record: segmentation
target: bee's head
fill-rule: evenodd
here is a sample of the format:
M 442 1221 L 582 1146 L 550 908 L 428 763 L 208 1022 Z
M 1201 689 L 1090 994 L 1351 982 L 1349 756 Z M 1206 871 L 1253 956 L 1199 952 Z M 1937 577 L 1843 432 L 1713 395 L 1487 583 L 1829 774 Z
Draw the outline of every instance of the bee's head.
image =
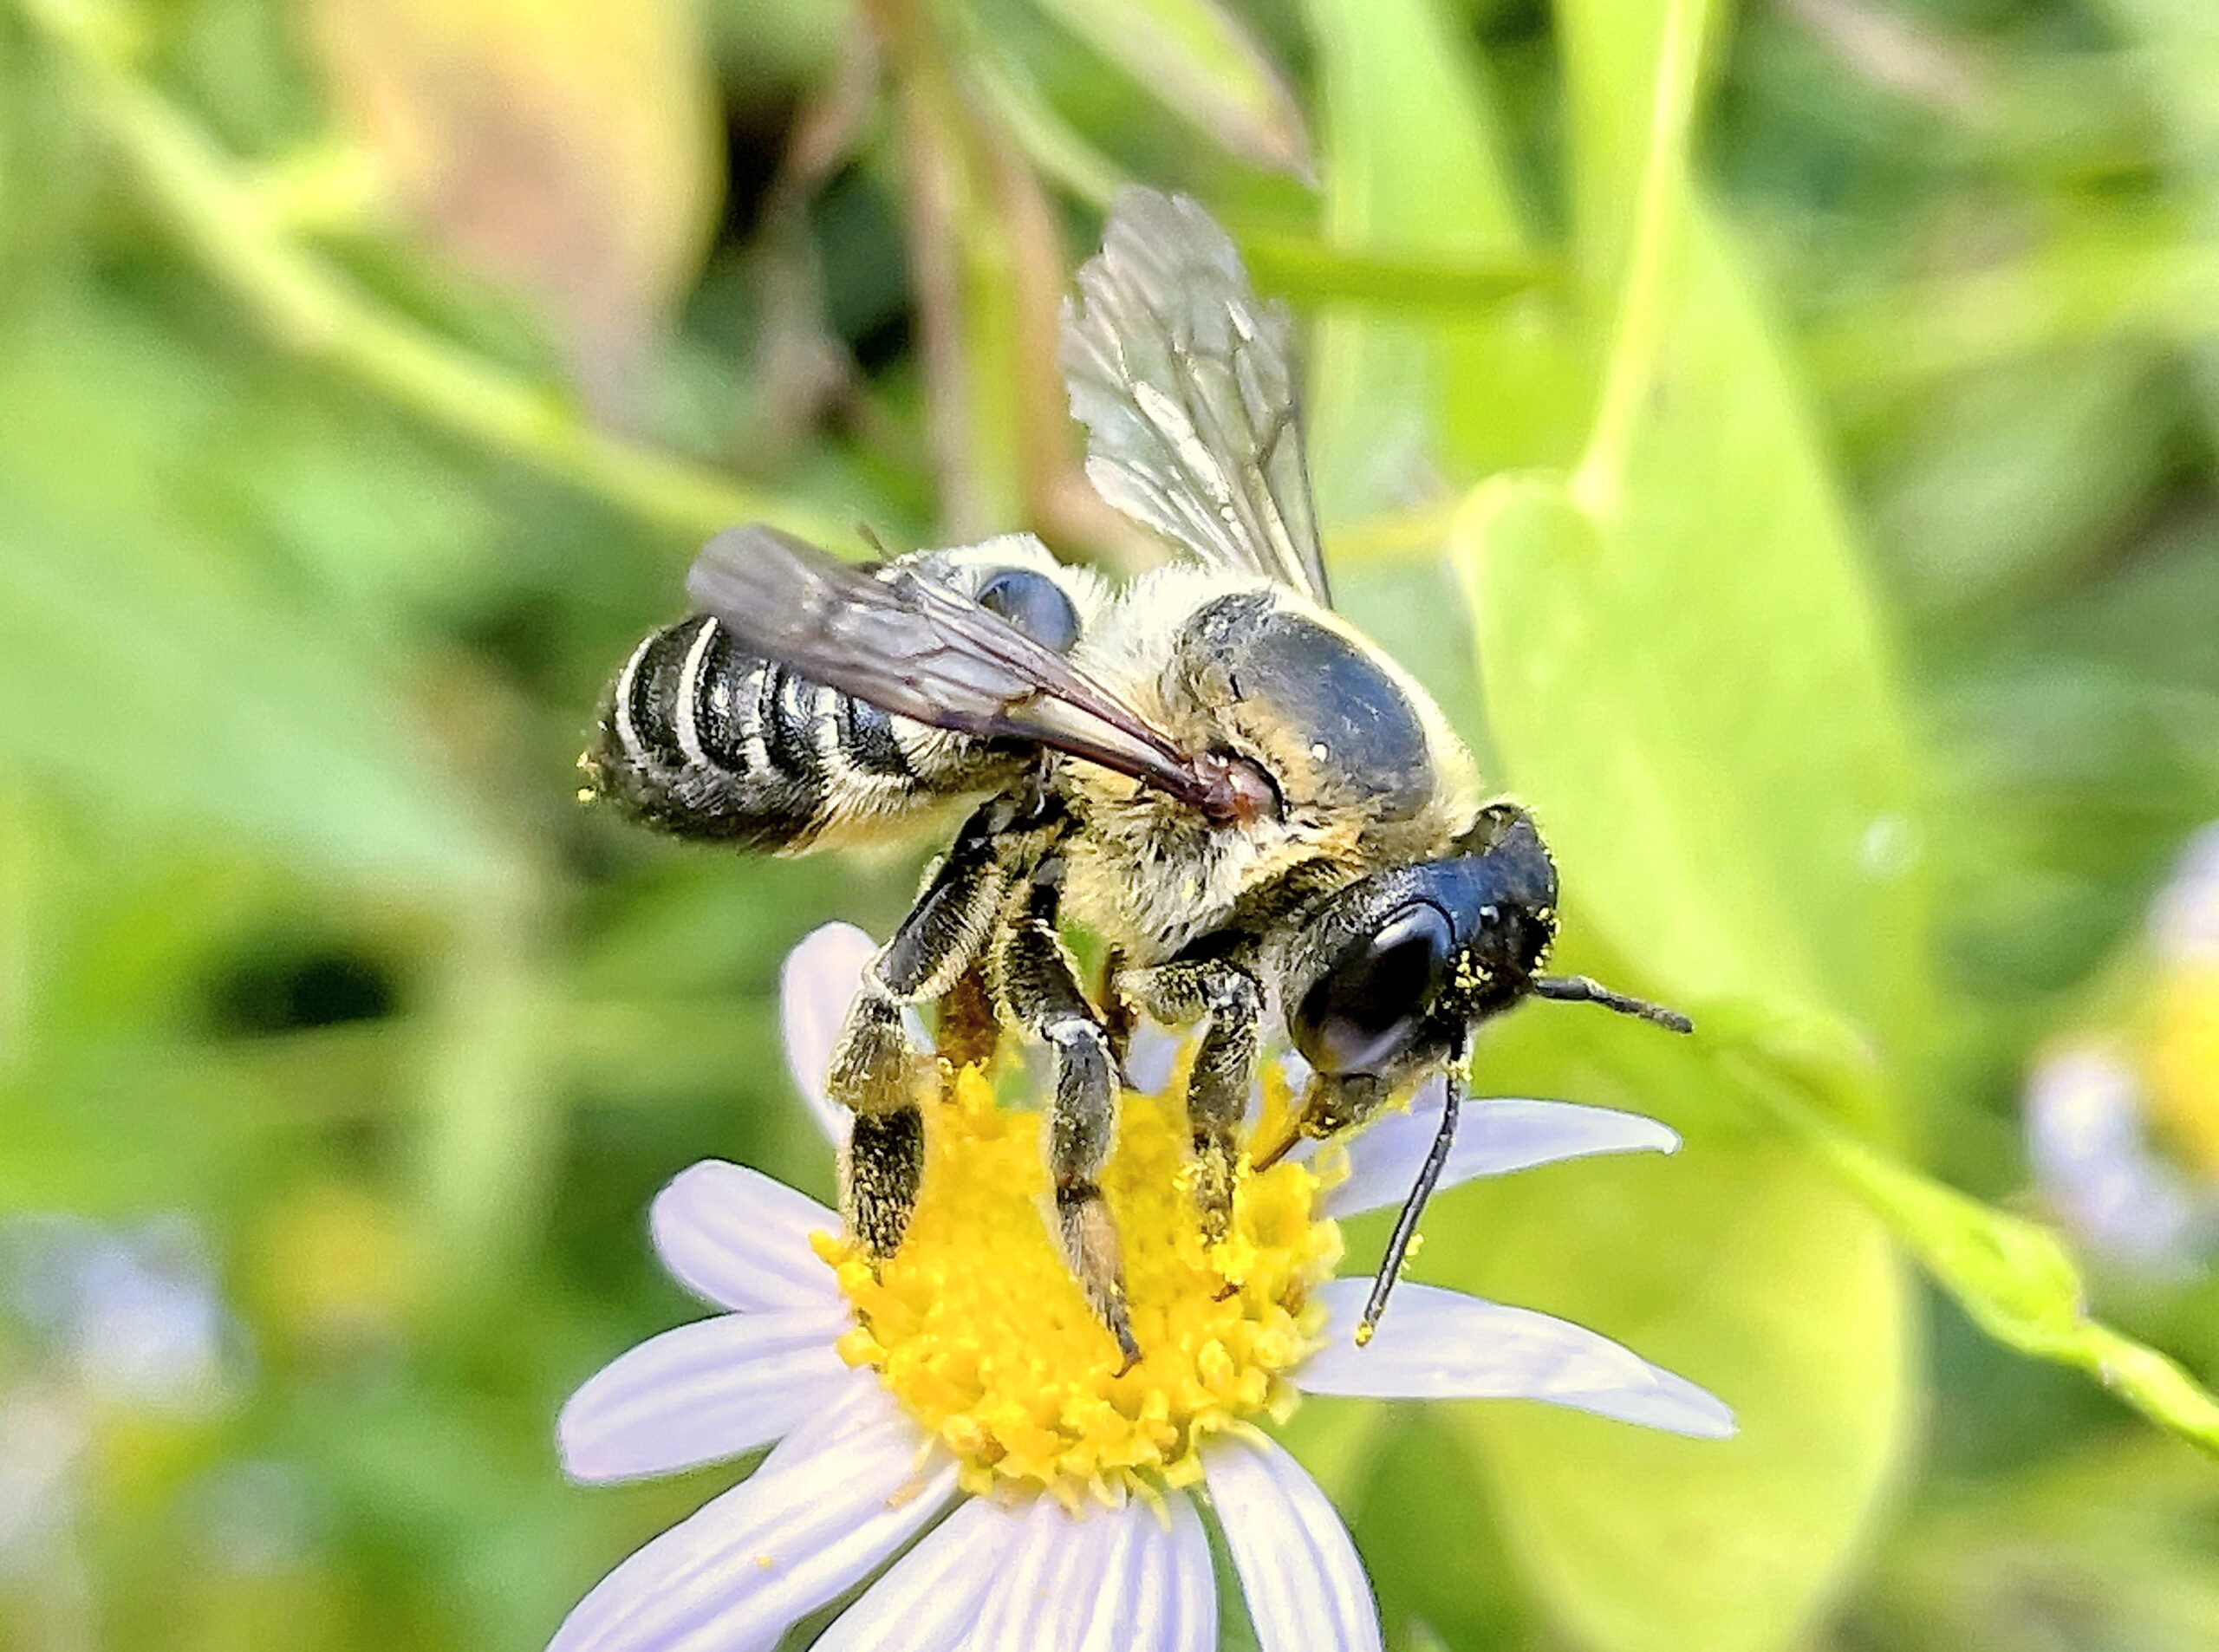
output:
M 1530 995 L 1596 1002 L 1685 1031 L 1685 1018 L 1574 978 L 1561 979 L 1539 974 L 1556 932 L 1557 881 L 1554 865 L 1529 816 L 1513 804 L 1485 808 L 1448 857 L 1376 875 L 1337 894 L 1310 916 L 1304 954 L 1307 966 L 1290 972 L 1287 996 L 1289 1031 L 1298 1050 L 1320 1074 L 1391 1076 L 1452 1057 L 1462 1049 L 1469 1027 Z

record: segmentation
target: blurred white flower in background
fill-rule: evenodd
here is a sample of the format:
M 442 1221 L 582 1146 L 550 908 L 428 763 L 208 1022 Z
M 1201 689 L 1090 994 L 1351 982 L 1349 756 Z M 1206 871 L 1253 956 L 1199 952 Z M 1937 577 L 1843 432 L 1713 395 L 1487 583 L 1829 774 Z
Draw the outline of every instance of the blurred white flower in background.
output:
M 1264 1652 L 1376 1649 L 1381 1633 L 1368 1581 L 1343 1522 L 1308 1473 L 1257 1427 L 1311 1393 L 1407 1399 L 1533 1398 L 1685 1434 L 1730 1435 L 1732 1414 L 1707 1392 L 1575 1324 L 1447 1291 L 1405 1283 L 1367 1348 L 1352 1341 L 1369 1280 L 1330 1277 L 1340 1247 L 1336 1219 L 1400 1200 L 1435 1130 L 1438 1093 L 1310 1166 L 1291 1161 L 1243 1180 L 1231 1239 L 1213 1251 L 1201 1245 L 1179 1175 L 1184 1131 L 1175 1102 L 1129 1094 L 1107 1186 L 1119 1211 L 1141 1362 L 1129 1372 L 1052 1249 L 1038 1216 L 1038 1115 L 995 1108 L 982 1077 L 966 1072 L 928 1121 L 925 1192 L 901 1251 L 876 1273 L 849 1250 L 832 1211 L 752 1170 L 717 1161 L 694 1165 L 655 1200 L 651 1227 L 663 1262 L 681 1282 L 725 1313 L 656 1336 L 593 1376 L 566 1405 L 558 1429 L 564 1465 L 579 1480 L 604 1480 L 671 1473 L 778 1443 L 755 1473 L 618 1566 L 569 1616 L 554 1639 L 556 1652 L 769 1649 L 791 1627 L 882 1572 L 816 1642 L 821 1652 L 1214 1649 L 1220 1603 L 1202 1509 L 1214 1512 Z M 1676 1148 L 1670 1130 L 1633 1115 L 1545 1102 L 1501 1100 L 1467 1111 L 1444 1183 L 1591 1154 Z M 819 1117 L 837 1131 L 821 1086 L 834 1031 L 873 948 L 859 930 L 820 929 L 788 960 L 783 1005 L 790 1062 Z
M 36 1213 L 11 1219 L 0 1231 L 0 1286 L 11 1315 L 28 1330 L 48 1369 L 72 1379 L 94 1399 L 188 1413 L 215 1408 L 226 1395 L 227 1317 L 200 1230 L 183 1216 L 165 1213 L 131 1227 L 107 1227 L 74 1216 Z
M 45 1592 L 81 1596 L 84 1586 L 76 1536 L 88 1464 L 103 1424 L 116 1417 L 148 1413 L 186 1421 L 212 1415 L 237 1392 L 230 1360 L 235 1338 L 201 1231 L 185 1217 L 166 1213 L 135 1225 L 107 1226 L 62 1213 L 29 1213 L 0 1219 L 0 1351 L 14 1356 L 0 1367 L 0 1577 L 26 1577 Z
M 2022 1102 L 2027 1155 L 2040 1195 L 2092 1257 L 2125 1272 L 2155 1279 L 2180 1278 L 2200 1272 L 2219 1252 L 2219 823 L 2192 836 L 2149 912 L 2144 929 L 2144 992 L 2126 1025 L 2067 1037 L 2040 1055 L 2030 1071 Z

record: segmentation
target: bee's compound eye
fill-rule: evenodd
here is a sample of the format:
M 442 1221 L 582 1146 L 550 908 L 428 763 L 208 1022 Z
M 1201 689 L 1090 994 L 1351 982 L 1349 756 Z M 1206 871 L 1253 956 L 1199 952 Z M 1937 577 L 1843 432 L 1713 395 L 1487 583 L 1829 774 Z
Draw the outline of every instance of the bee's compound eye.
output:
M 1454 940 L 1448 919 L 1439 907 L 1421 900 L 1396 909 L 1377 928 L 1350 944 L 1305 996 L 1289 1029 L 1301 1054 L 1319 1071 L 1333 1073 L 1366 1072 L 1400 1052 L 1429 1008 L 1447 974 Z
M 1053 579 L 1038 571 L 1022 568 L 1003 569 L 991 576 L 979 589 L 976 600 L 1035 641 L 1057 653 L 1067 653 L 1078 638 L 1079 617 L 1070 598 Z

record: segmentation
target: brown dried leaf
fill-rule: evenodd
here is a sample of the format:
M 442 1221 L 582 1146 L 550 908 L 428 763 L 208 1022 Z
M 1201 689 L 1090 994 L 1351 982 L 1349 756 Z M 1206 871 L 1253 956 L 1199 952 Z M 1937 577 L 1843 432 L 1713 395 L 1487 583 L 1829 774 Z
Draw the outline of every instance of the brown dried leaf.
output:
M 694 271 L 719 188 L 713 90 L 695 7 L 685 0 L 310 0 L 309 35 L 341 113 L 375 157 L 399 205 L 446 252 L 478 274 L 520 291 L 544 308 L 565 344 L 589 400 L 606 411 Z

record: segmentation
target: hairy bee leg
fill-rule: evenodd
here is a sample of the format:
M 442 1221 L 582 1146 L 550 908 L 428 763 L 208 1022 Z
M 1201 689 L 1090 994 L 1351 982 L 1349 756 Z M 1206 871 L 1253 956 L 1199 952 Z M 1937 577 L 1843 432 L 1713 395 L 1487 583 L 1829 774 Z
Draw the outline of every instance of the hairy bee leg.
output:
M 1098 982 L 1097 1009 L 1110 1041 L 1113 1058 L 1122 1083 L 1129 1083 L 1124 1079 L 1131 1040 L 1136 1020 L 1134 1008 L 1121 985 L 1126 972 L 1123 949 L 1113 946 L 1106 947 L 1101 961 Z
M 849 1011 L 836 1048 L 828 1083 L 829 1096 L 854 1114 L 839 1165 L 840 1204 L 848 1228 L 875 1262 L 896 1251 L 914 1207 L 921 1185 L 924 1148 L 921 1102 L 934 1077 L 931 1060 L 910 1044 L 899 1002 L 868 984 Z
M 1052 1055 L 1054 1076 L 1044 1148 L 1053 1193 L 1054 1233 L 1066 1262 L 1121 1350 L 1127 1369 L 1142 1356 L 1131 1330 L 1117 1232 L 1098 1181 L 1115 1143 L 1119 1091 L 1110 1035 L 1080 987 L 1074 965 L 1057 930 L 1057 891 L 1049 868 L 1043 868 L 1024 896 L 1020 911 L 1005 932 L 999 960 L 999 995 L 1027 1032 L 1046 1043 Z
M 901 1007 L 940 998 L 974 965 L 1006 894 L 1012 849 L 999 839 L 1006 810 L 999 799 L 977 811 L 895 933 L 864 972 L 862 987 L 836 1045 L 828 1081 L 828 1095 L 855 1115 L 840 1171 L 841 1206 L 847 1225 L 875 1261 L 891 1255 L 901 1244 L 920 1191 L 924 1154 L 921 1103 L 938 1081 L 937 1063 L 911 1045 L 901 1021 Z
M 1196 1170 L 1194 1195 L 1204 1239 L 1214 1245 L 1226 1237 L 1231 1225 L 1238 1129 L 1245 1110 L 1258 1052 L 1264 992 L 1254 975 L 1239 966 L 1223 962 L 1186 962 L 1124 972 L 1118 985 L 1154 1018 L 1170 1024 L 1200 1024 L 1199 1044 L 1188 1083 L 1186 1107 Z

